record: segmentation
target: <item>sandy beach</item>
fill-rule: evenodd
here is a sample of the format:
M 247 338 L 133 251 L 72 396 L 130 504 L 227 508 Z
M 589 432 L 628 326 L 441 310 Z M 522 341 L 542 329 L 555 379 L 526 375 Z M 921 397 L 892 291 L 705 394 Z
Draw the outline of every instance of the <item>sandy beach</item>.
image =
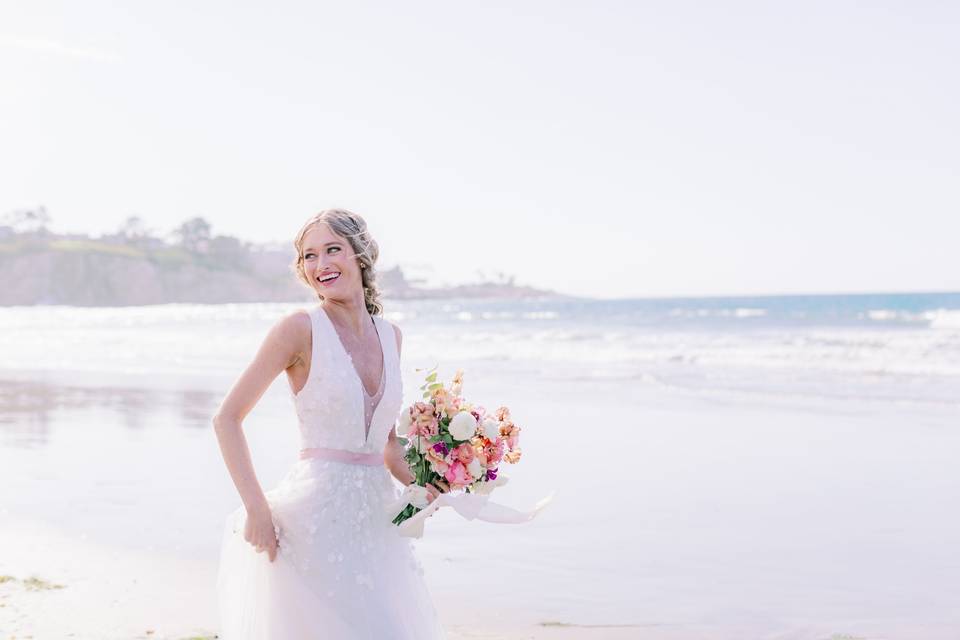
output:
M 124 550 L 64 536 L 55 529 L 23 521 L 0 528 L 0 546 L 6 550 L 0 576 L 0 628 L 3 640 L 68 638 L 78 640 L 203 640 L 215 638 L 217 625 L 211 614 L 215 607 L 215 567 L 208 562 L 191 562 L 178 557 Z M 522 626 L 514 624 L 488 625 L 484 628 L 465 627 L 451 621 L 445 625 L 450 640 L 493 640 L 598 638 L 615 640 L 630 638 L 667 638 L 671 635 L 648 635 L 651 631 L 635 626 L 572 625 L 568 623 L 546 621 L 541 625 Z
M 949 558 L 949 541 L 960 533 L 959 519 L 939 507 L 943 495 L 956 495 L 957 484 L 948 459 L 960 443 L 960 436 L 932 417 L 912 423 L 909 438 L 864 411 L 844 416 L 732 405 L 676 405 L 669 395 L 645 398 L 633 419 L 638 433 L 629 444 L 639 452 L 636 467 L 619 479 L 616 472 L 583 485 L 560 484 L 557 501 L 534 522 L 504 533 L 438 513 L 417 549 L 451 638 L 625 638 L 675 640 L 742 638 L 924 638 L 954 638 L 960 621 L 951 601 L 960 586 L 960 572 Z M 166 545 L 160 531 L 149 549 L 118 543 L 106 513 L 89 520 L 86 531 L 4 512 L 0 540 L 3 549 L 0 622 L 5 638 L 212 638 L 216 632 L 214 537 L 195 547 Z M 486 544 L 495 532 L 532 554 L 538 544 L 542 558 L 531 567 L 517 566 L 516 582 L 541 593 L 524 592 L 523 601 L 539 604 L 533 610 L 507 607 L 493 624 L 456 597 L 460 574 L 446 570 L 451 565 L 473 569 L 462 548 Z M 543 405 L 532 420 L 553 424 L 570 411 L 569 405 Z M 554 462 L 538 465 L 540 472 L 553 476 L 575 452 L 555 447 Z M 589 496 L 613 493 L 621 480 L 637 488 L 591 507 Z M 569 554 L 593 548 L 593 556 L 579 561 Z M 541 562 L 552 564 L 552 572 L 536 575 Z M 534 451 L 542 438 L 531 435 L 528 446 Z M 7 484 L 4 505 L 15 490 Z M 583 581 L 578 567 L 593 577 Z M 848 473 L 855 459 L 859 473 Z M 604 398 L 599 388 L 590 397 Z

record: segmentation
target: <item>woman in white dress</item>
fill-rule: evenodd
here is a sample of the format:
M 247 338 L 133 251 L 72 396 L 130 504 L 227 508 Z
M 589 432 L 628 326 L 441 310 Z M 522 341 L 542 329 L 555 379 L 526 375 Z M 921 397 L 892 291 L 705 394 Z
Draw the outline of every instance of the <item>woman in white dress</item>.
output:
M 398 639 L 427 640 L 445 637 L 409 539 L 400 537 L 386 510 L 401 494 L 395 479 L 404 484 L 413 482 L 393 427 L 403 403 L 400 363 L 401 331 L 383 318 L 374 270 L 379 250 L 360 215 L 333 208 L 312 217 L 295 237 L 297 276 L 315 291 L 321 303 L 285 316 L 269 332 L 254 359 L 229 392 L 213 420 L 224 462 L 244 504 L 226 519 L 217 584 L 222 640 Z M 242 421 L 279 373 L 286 372 L 299 421 L 302 448 L 298 459 L 278 486 L 264 493 L 257 479 L 242 428 Z M 430 487 L 428 501 L 447 488 Z

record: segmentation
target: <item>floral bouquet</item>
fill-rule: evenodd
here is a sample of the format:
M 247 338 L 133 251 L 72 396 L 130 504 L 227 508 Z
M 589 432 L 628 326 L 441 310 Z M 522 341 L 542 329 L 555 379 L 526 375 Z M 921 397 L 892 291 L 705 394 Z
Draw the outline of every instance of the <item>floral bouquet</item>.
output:
M 414 476 L 417 487 L 425 487 L 428 483 L 447 488 L 452 492 L 460 490 L 486 496 L 496 487 L 506 483 L 506 478 L 498 475 L 501 462 L 513 464 L 520 460 L 519 436 L 520 428 L 512 422 L 509 409 L 503 405 L 490 415 L 482 406 L 467 402 L 462 396 L 463 370 L 456 371 L 449 389 L 437 382 L 436 367 L 430 370 L 422 387 L 424 401 L 416 402 L 401 413 L 398 430 L 407 434 L 399 438 L 406 448 L 405 458 Z M 413 497 L 393 520 L 398 526 L 427 506 L 426 489 L 412 492 Z

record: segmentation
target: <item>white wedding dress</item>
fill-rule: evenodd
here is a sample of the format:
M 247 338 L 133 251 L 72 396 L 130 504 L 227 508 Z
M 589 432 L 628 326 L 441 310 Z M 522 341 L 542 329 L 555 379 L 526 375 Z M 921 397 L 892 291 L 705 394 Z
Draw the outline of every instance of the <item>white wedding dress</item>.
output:
M 302 448 L 300 457 L 276 488 L 265 492 L 279 533 L 279 547 L 274 563 L 243 539 L 246 510 L 241 506 L 226 519 L 217 584 L 221 630 L 218 637 L 224 640 L 433 640 L 445 637 L 409 538 L 401 537 L 386 510 L 400 495 L 399 485 L 383 464 L 382 452 L 402 405 L 402 383 L 394 329 L 385 319 L 373 316 L 383 356 L 381 388 L 370 397 L 326 312 L 320 304 L 310 310 L 313 334 L 310 374 L 301 392 L 292 395 L 299 421 Z

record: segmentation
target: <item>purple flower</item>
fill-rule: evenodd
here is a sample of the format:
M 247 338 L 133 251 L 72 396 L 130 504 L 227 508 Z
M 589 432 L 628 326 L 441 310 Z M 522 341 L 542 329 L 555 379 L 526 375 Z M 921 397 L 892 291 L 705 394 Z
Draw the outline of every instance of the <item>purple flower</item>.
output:
M 433 450 L 439 454 L 445 457 L 449 452 L 449 450 L 446 444 L 442 442 L 439 442 L 433 445 Z
M 494 468 L 492 469 L 488 469 L 486 473 L 486 479 L 488 480 L 492 480 L 496 479 L 497 475 L 497 470 L 498 469 Z

